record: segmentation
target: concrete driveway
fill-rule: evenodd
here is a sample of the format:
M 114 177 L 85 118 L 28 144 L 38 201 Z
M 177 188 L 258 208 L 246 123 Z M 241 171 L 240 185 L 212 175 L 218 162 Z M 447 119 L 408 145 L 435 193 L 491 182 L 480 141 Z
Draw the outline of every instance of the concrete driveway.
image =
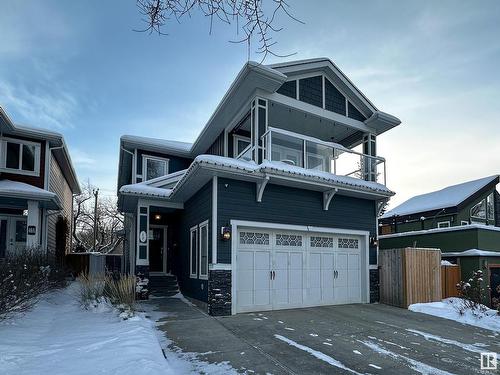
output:
M 422 314 L 378 304 L 333 306 L 244 314 L 228 317 L 214 318 L 207 315 L 196 307 L 188 304 L 177 298 L 153 299 L 147 303 L 158 312 L 167 313 L 166 317 L 160 319 L 159 325 L 176 346 L 185 352 L 201 353 L 196 358 L 213 363 L 226 361 L 237 370 L 245 373 L 274 374 L 430 374 L 482 374 L 497 373 L 480 370 L 480 352 L 500 352 L 500 335 L 493 332 Z

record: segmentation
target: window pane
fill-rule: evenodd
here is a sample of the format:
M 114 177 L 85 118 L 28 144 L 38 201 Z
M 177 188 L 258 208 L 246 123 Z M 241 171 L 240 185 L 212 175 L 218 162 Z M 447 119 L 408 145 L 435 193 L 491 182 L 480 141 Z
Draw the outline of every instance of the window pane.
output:
M 492 192 L 487 198 L 487 216 L 488 220 L 494 220 L 495 218 L 495 213 L 494 196 Z
M 245 148 L 250 145 L 250 142 L 246 140 L 240 139 L 238 139 L 237 144 L 237 155 L 241 155 L 239 154 L 244 151 Z
M 277 133 L 273 133 L 272 136 L 271 157 L 272 161 L 280 161 L 285 162 L 292 165 L 303 167 L 303 140 L 286 135 Z
M 18 242 L 26 242 L 26 240 L 27 222 L 24 220 L 17 220 L 15 223 L 15 241 Z
M 6 168 L 10 168 L 15 169 L 19 169 L 20 153 L 20 145 L 17 143 L 7 142 Z
M 146 180 L 148 180 L 166 175 L 166 161 L 164 160 L 150 159 L 145 159 L 147 160 L 146 165 L 147 170 L 146 173 Z
M 197 261 L 196 263 L 197 257 L 197 234 L 196 230 L 191 232 L 191 274 L 197 274 Z
M 470 216 L 476 218 L 482 219 L 486 219 L 486 208 L 485 199 L 481 200 L 481 201 L 471 208 L 470 212 Z
M 333 148 L 307 141 L 306 145 L 307 161 L 307 168 L 316 170 L 325 171 L 330 171 L 330 163 L 333 158 Z
M 202 226 L 204 227 L 200 228 L 201 232 L 200 235 L 201 239 L 200 248 L 200 274 L 203 275 L 207 275 L 208 273 L 208 227 L 206 226 Z
M 34 171 L 35 169 L 35 157 L 36 147 L 32 145 L 23 145 L 22 169 L 22 170 L 29 171 Z

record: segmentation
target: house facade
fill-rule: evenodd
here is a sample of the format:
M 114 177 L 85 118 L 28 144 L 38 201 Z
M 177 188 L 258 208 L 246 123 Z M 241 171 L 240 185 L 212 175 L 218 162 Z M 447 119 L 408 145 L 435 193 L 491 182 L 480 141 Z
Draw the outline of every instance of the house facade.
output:
M 72 165 L 68 150 L 61 134 L 37 128 L 31 128 L 13 124 L 0 106 L 0 259 L 19 252 L 27 248 L 40 250 L 48 255 L 51 260 L 62 259 L 70 247 L 71 235 L 73 194 L 78 194 L 80 190 L 76 174 Z
M 182 293 L 205 303 L 211 315 L 225 315 L 243 312 L 346 303 L 367 303 L 378 298 L 377 244 L 377 215 L 382 203 L 395 194 L 385 186 L 385 159 L 376 154 L 376 137 L 400 124 L 400 120 L 377 109 L 329 59 L 313 59 L 266 66 L 251 62 L 245 64 L 196 140 L 193 144 L 133 136 L 122 136 L 120 142 L 118 189 L 118 206 L 125 216 L 126 237 L 124 254 L 126 271 L 146 278 L 170 274 L 176 274 Z
M 495 175 L 447 187 L 441 190 L 417 196 L 412 198 L 384 214 L 379 220 L 379 227 L 380 235 L 379 240 L 381 249 L 402 248 L 410 246 L 438 248 L 442 251 L 442 258 L 460 266 L 462 280 L 468 280 L 475 271 L 482 270 L 485 276 L 483 280 L 483 286 L 487 291 L 484 296 L 484 302 L 491 306 L 493 298 L 500 298 L 500 294 L 496 289 L 500 284 L 500 195 L 496 188 L 499 182 L 499 176 Z

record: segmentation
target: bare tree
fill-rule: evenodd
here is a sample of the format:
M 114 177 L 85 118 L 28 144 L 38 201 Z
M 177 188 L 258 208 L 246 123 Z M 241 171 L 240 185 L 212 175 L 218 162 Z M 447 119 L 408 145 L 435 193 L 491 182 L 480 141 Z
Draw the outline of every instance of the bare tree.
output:
M 99 196 L 96 211 L 93 192 L 97 188 L 88 182 L 82 188 L 82 193 L 75 197 L 74 210 L 74 214 L 73 237 L 75 240 L 78 251 L 91 251 L 106 252 L 113 249 L 120 243 L 121 239 L 119 233 L 123 228 L 123 215 L 117 210 L 116 201 L 108 197 Z M 97 233 L 97 240 L 94 249 L 94 228 Z
M 294 54 L 280 55 L 273 51 L 276 44 L 271 35 L 278 32 L 283 28 L 275 26 L 276 19 L 279 14 L 283 14 L 296 21 L 303 23 L 291 14 L 290 7 L 285 0 L 268 0 L 265 4 L 264 0 L 137 0 L 137 5 L 146 25 L 144 29 L 135 31 L 164 34 L 163 30 L 166 24 L 173 19 L 179 23 L 185 15 L 191 18 L 191 14 L 197 11 L 210 19 L 209 34 L 212 32 L 214 21 L 229 24 L 235 24 L 237 35 L 243 34 L 230 42 L 237 43 L 246 43 L 248 47 L 248 56 L 250 53 L 252 40 L 256 39 L 258 46 L 255 53 L 262 54 L 262 62 L 269 55 L 280 57 L 286 57 Z

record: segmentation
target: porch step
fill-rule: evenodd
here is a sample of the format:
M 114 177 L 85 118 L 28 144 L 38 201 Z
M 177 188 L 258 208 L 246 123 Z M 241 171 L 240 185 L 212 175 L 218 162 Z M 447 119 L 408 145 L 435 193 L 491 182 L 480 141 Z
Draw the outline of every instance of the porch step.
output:
M 173 296 L 179 292 L 178 284 L 176 276 L 172 275 L 163 275 L 161 276 L 150 276 L 149 281 L 149 290 L 152 295 L 159 296 Z

